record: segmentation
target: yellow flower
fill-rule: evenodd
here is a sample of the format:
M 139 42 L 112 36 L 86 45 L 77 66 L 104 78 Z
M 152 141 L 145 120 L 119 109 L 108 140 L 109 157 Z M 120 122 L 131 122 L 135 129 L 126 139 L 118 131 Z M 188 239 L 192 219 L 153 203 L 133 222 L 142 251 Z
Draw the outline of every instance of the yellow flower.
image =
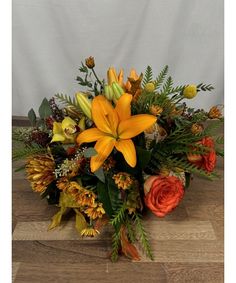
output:
M 92 118 L 97 128 L 92 128 L 84 131 L 78 135 L 77 140 L 79 145 L 96 141 L 95 148 L 98 154 L 91 157 L 90 167 L 92 172 L 98 170 L 113 150 L 115 148 L 122 153 L 127 163 L 132 167 L 136 167 L 136 152 L 134 144 L 131 139 L 139 134 L 156 122 L 156 117 L 152 115 L 142 114 L 131 116 L 131 105 L 132 95 L 123 94 L 118 101 L 114 109 L 112 105 L 104 96 L 100 95 L 94 98 L 92 104 Z
M 86 228 L 81 231 L 81 236 L 92 237 L 96 236 L 97 234 L 101 234 L 100 233 L 97 229 L 91 228 Z
M 217 107 L 219 106 L 214 106 L 209 110 L 208 115 L 208 117 L 211 119 L 216 119 L 221 117 L 222 115 L 221 110 Z
M 97 218 L 102 218 L 102 217 L 105 213 L 105 211 L 102 206 L 102 203 L 97 204 L 96 202 L 93 206 L 87 208 L 87 209 L 83 212 L 87 214 L 89 218 L 93 219 L 93 220 Z
M 186 87 L 185 88 L 183 92 L 183 96 L 188 99 L 190 99 L 194 98 L 197 94 L 197 86 L 195 85 L 189 85 Z
M 160 115 L 163 111 L 163 108 L 157 105 L 151 105 L 150 109 L 149 110 L 152 115 L 156 116 Z
M 73 143 L 74 143 L 77 131 L 77 126 L 76 122 L 69 117 L 65 117 L 61 123 L 59 122 L 54 122 L 53 125 L 53 136 L 51 142 Z
M 155 90 L 155 86 L 154 83 L 150 82 L 146 84 L 144 88 L 145 90 L 146 91 L 150 93 L 151 93 Z
M 204 128 L 203 129 L 203 125 L 196 123 L 194 123 L 191 127 L 191 133 L 196 134 L 198 134 L 202 132 Z
M 128 189 L 133 185 L 134 181 L 131 177 L 131 175 L 125 172 L 120 172 L 116 174 L 114 174 L 112 178 L 114 179 L 115 183 L 118 187 L 119 189 L 123 189 L 124 190 Z

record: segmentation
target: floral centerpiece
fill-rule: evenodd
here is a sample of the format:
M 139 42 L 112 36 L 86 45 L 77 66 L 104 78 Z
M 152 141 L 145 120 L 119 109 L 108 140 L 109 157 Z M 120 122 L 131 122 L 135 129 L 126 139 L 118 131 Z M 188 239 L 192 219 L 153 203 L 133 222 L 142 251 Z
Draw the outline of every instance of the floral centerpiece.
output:
M 177 207 L 184 197 L 185 191 L 190 185 L 192 174 L 197 174 L 211 180 L 220 177 L 214 171 L 217 155 L 223 156 L 222 144 L 224 137 L 214 135 L 214 131 L 223 121 L 221 106 L 214 106 L 207 112 L 201 109 L 196 110 L 188 107 L 184 101 L 191 99 L 203 92 L 212 91 L 213 87 L 206 84 L 173 86 L 172 76 L 167 76 L 168 66 L 164 68 L 156 78 L 152 75 L 152 70 L 149 65 L 144 74 L 137 74 L 133 68 L 126 80 L 122 69 L 118 74 L 114 68 L 109 68 L 107 72 L 107 80 L 98 78 L 93 57 L 88 57 L 79 69 L 81 74 L 76 79 L 83 89 L 72 97 L 62 94 L 57 94 L 49 100 L 45 98 L 38 110 L 38 117 L 32 108 L 28 114 L 32 127 L 14 129 L 13 138 L 19 144 L 14 148 L 13 157 L 16 160 L 21 158 L 25 159 L 24 167 L 33 191 L 37 192 L 51 204 L 58 206 L 58 212 L 53 216 L 49 230 L 59 226 L 64 215 L 70 211 L 75 212 L 75 228 L 82 237 L 93 237 L 100 233 L 104 225 L 111 225 L 113 229 L 111 260 L 116 261 L 120 253 L 138 261 L 140 257 L 135 241 L 140 240 L 144 250 L 149 258 L 153 259 L 151 248 L 142 221 L 143 215 L 148 209 L 158 217 L 163 217 Z M 207 126 L 206 120 L 213 120 Z

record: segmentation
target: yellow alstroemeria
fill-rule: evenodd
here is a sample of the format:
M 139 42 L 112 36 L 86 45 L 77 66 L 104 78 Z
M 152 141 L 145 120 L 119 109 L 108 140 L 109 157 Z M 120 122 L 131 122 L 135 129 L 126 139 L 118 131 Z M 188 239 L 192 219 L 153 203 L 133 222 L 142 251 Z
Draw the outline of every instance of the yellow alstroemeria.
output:
M 69 117 L 65 117 L 61 123 L 59 122 L 54 122 L 53 125 L 53 136 L 51 142 L 74 143 L 75 141 L 77 130 L 77 124 L 74 120 Z
M 97 171 L 110 154 L 114 148 L 115 148 L 122 153 L 127 163 L 132 167 L 136 167 L 136 152 L 134 144 L 131 139 L 150 127 L 156 122 L 157 118 L 153 115 L 143 114 L 135 115 L 131 116 L 131 107 L 132 95 L 125 93 L 118 100 L 115 109 L 112 105 L 104 96 L 100 95 L 94 98 L 92 102 L 92 118 L 97 128 L 92 128 L 84 131 L 78 135 L 77 140 L 79 145 L 96 141 L 95 148 L 98 154 L 92 157 L 90 165 L 92 172 Z

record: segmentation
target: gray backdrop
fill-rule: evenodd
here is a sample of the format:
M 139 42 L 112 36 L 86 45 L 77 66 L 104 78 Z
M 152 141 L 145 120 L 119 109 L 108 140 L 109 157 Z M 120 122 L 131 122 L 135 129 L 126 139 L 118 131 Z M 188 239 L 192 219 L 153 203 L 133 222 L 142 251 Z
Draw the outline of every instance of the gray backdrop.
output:
M 128 76 L 128 70 L 132 67 L 136 68 L 139 72 L 144 71 L 148 64 L 152 66 L 154 73 L 159 72 L 166 63 L 170 66 L 170 73 L 173 77 L 176 84 L 199 83 L 199 82 L 212 83 L 216 89 L 211 93 L 203 93 L 188 103 L 193 106 L 208 109 L 210 105 L 223 103 L 223 0 L 13 0 L 13 115 L 26 115 L 31 106 L 37 109 L 43 97 L 50 97 L 58 92 L 73 95 L 79 88 L 75 80 L 81 60 L 90 55 L 95 56 L 98 75 L 105 78 L 107 68 L 111 65 L 117 68 L 124 67 Z

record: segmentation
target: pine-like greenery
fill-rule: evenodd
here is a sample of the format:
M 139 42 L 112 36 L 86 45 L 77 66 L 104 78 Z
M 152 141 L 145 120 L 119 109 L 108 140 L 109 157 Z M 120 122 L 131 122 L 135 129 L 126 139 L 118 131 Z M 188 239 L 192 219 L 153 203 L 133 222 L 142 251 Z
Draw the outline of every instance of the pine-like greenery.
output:
M 163 83 L 166 76 L 168 72 L 168 65 L 166 65 L 160 73 L 154 82 L 155 88 L 156 90 L 160 89 L 161 85 L 162 87 L 162 83 Z
M 72 106 L 76 108 L 77 110 L 81 111 L 81 110 L 78 103 L 77 102 L 74 96 L 72 99 L 71 97 L 65 94 L 58 94 L 60 93 L 56 94 L 55 96 L 58 100 L 58 101 L 67 106 Z
M 152 68 L 149 66 L 147 66 L 143 79 L 142 84 L 142 85 L 144 88 L 146 84 L 151 82 L 153 81 L 153 77 Z
M 140 237 L 140 240 L 143 248 L 147 256 L 152 260 L 154 260 L 153 254 L 152 253 L 150 244 L 148 238 L 147 233 L 144 228 L 142 222 L 141 217 L 140 215 L 136 213 L 135 216 L 135 220 L 136 230 Z
M 121 245 L 120 240 L 120 230 L 118 230 L 113 234 L 112 239 L 112 249 L 111 258 L 112 262 L 116 262 L 118 258 L 119 250 Z
M 29 156 L 41 153 L 45 153 L 47 152 L 47 148 L 34 144 L 34 145 L 23 147 L 25 148 L 17 148 L 13 149 L 12 157 L 14 161 L 18 160 L 23 159 Z

